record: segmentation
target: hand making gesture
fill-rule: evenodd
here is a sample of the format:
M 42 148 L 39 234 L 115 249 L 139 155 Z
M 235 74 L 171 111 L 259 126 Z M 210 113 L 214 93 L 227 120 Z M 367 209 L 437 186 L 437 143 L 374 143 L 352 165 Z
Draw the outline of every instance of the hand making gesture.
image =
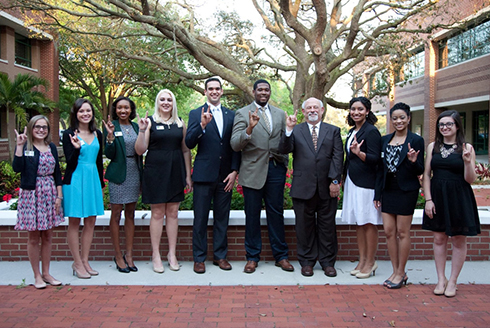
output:
M 286 117 L 286 127 L 288 132 L 293 130 L 294 127 L 297 123 L 297 116 L 298 110 L 295 110 L 293 115 L 290 115 Z
M 249 111 L 249 125 L 247 128 L 246 133 L 249 135 L 251 135 L 254 128 L 258 123 L 260 119 L 259 115 L 258 114 L 258 108 L 256 108 L 255 112 L 251 113 L 253 112 Z
M 470 144 L 464 143 L 463 142 L 462 149 L 462 157 L 465 163 L 470 163 L 472 158 L 472 147 Z
M 108 115 L 107 124 L 103 119 L 102 121 L 105 128 L 108 133 L 108 137 L 112 138 L 115 129 L 114 125 L 111 120 L 110 115 Z
M 355 135 L 354 138 L 354 139 L 351 144 L 349 150 L 350 148 L 350 152 L 351 152 L 359 157 L 359 155 L 361 151 L 361 145 L 363 144 L 364 140 L 363 140 L 359 143 L 358 144 L 357 139 Z
M 75 149 L 80 149 L 81 147 L 81 142 L 79 138 L 78 137 L 78 133 L 76 129 L 74 132 L 74 135 L 70 135 L 70 140 L 72 144 Z
M 206 112 L 205 113 L 204 107 L 202 108 L 201 117 L 201 123 L 200 123 L 203 130 L 206 128 L 207 124 L 209 124 L 211 121 L 213 117 L 212 113 L 210 111 L 210 106 L 208 106 L 208 108 Z
M 149 125 L 150 119 L 149 121 L 148 115 L 148 111 L 146 111 L 146 114 L 144 118 L 140 118 L 139 115 L 140 114 L 137 114 L 137 118 L 139 129 L 142 132 L 146 131 Z
M 416 162 L 418 155 L 420 152 L 420 150 L 416 151 L 412 148 L 411 147 L 410 143 L 408 143 L 408 151 L 407 156 L 408 160 L 414 163 Z
M 27 137 L 26 133 L 27 131 L 27 127 L 25 127 L 24 130 L 25 131 L 21 134 L 18 133 L 16 129 L 14 129 L 16 136 L 17 147 L 18 146 L 19 146 L 23 147 L 24 145 L 27 141 Z

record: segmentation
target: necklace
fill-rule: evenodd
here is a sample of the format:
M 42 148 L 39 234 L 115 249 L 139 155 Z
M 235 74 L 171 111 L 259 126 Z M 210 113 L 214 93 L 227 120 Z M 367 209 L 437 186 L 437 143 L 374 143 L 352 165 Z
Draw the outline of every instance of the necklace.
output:
M 440 148 L 441 157 L 443 158 L 447 158 L 450 154 L 452 154 L 457 147 L 457 145 L 455 144 L 452 145 L 451 148 L 448 149 L 444 147 L 444 144 L 442 144 Z

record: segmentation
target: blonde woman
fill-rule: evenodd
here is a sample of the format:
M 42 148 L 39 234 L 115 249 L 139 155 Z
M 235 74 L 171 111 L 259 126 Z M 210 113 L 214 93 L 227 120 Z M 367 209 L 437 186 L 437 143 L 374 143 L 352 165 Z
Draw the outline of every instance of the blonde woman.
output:
M 184 189 L 192 190 L 191 169 L 191 157 L 189 149 L 185 145 L 186 126 L 178 116 L 175 96 L 170 90 L 164 89 L 158 93 L 155 102 L 155 111 L 152 117 L 138 118 L 139 132 L 135 147 L 136 152 L 139 156 L 148 151 L 143 171 L 142 192 L 142 201 L 151 205 L 150 238 L 151 236 L 153 270 L 158 273 L 164 273 L 160 252 L 160 242 L 165 218 L 166 229 L 169 246 L 167 257 L 168 263 L 171 270 L 177 271 L 181 268 L 176 257 L 176 249 L 178 230 L 178 211 L 180 202 L 184 200 Z

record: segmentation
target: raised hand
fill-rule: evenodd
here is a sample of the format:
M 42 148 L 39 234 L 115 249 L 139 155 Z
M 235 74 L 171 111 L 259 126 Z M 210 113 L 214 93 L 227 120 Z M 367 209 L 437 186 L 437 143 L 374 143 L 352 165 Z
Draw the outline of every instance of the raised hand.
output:
M 249 111 L 249 126 L 253 129 L 258 123 L 260 119 L 259 115 L 258 114 L 258 109 L 257 107 L 254 113 L 253 111 L 253 113 Z
M 26 133 L 27 131 L 27 127 L 25 127 L 24 130 L 25 131 L 21 134 L 18 133 L 16 129 L 14 129 L 16 136 L 16 140 L 17 146 L 23 146 L 27 141 L 27 137 Z
M 471 162 L 472 154 L 472 149 L 473 149 L 471 145 L 466 143 L 463 143 L 462 148 L 463 148 L 462 157 L 464 161 L 464 162 L 469 163 Z
M 412 148 L 411 147 L 410 143 L 408 143 L 408 150 L 407 157 L 409 160 L 410 161 L 414 163 L 416 162 L 418 155 L 420 152 L 420 150 L 416 151 Z
M 146 114 L 144 118 L 140 118 L 139 115 L 138 113 L 137 115 L 137 119 L 140 132 L 141 131 L 146 131 L 149 125 L 150 119 L 149 121 L 148 115 L 148 111 L 146 111 Z
M 107 124 L 103 119 L 102 121 L 105 128 L 108 133 L 109 134 L 107 135 L 112 137 L 113 134 L 115 129 L 114 125 L 111 120 L 110 115 L 108 115 Z
M 297 123 L 297 116 L 298 110 L 295 110 L 293 115 L 290 115 L 286 117 L 286 125 L 287 131 L 292 131 L 294 127 Z
M 355 135 L 354 138 L 354 139 L 351 144 L 349 149 L 351 150 L 349 151 L 358 156 L 360 156 L 359 155 L 361 151 L 361 145 L 363 144 L 364 140 L 363 140 L 359 143 L 358 144 L 357 139 Z
M 208 108 L 206 112 L 205 113 L 204 107 L 202 108 L 201 117 L 201 126 L 203 130 L 204 130 L 207 125 L 208 124 L 210 123 L 213 117 L 212 113 L 210 111 L 210 106 L 208 106 Z
M 79 138 L 77 137 L 78 135 L 77 131 L 74 131 L 74 135 L 70 135 L 70 140 L 72 144 L 75 149 L 80 149 L 81 147 L 81 142 Z

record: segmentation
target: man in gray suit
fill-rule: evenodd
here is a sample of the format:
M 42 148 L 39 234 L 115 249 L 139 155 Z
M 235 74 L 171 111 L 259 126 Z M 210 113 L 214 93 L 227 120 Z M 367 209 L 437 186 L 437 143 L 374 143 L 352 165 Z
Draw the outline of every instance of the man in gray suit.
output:
M 321 101 L 315 98 L 310 98 L 301 105 L 306 122 L 296 126 L 296 116 L 297 112 L 286 119 L 286 129 L 281 138 L 278 150 L 283 153 L 293 152 L 293 180 L 290 194 L 292 198 L 296 219 L 297 249 L 299 261 L 302 267 L 301 273 L 305 276 L 312 276 L 314 264 L 318 260 L 325 274 L 330 277 L 335 277 L 337 273 L 334 267 L 338 248 L 335 219 L 337 208 L 337 203 L 340 190 L 339 183 L 342 171 L 343 155 L 343 147 L 339 128 L 329 124 L 321 122 L 324 111 L 324 107 Z
M 294 271 L 294 267 L 288 262 L 288 247 L 285 241 L 285 235 L 283 209 L 284 187 L 286 176 L 288 156 L 278 152 L 279 141 L 285 130 L 286 115 L 284 111 L 268 104 L 271 95 L 270 84 L 265 80 L 259 80 L 254 83 L 253 90 L 255 101 L 249 105 L 242 108 L 236 112 L 230 144 L 233 150 L 242 152 L 239 179 L 238 183 L 243 187 L 246 221 L 245 244 L 247 263 L 244 269 L 244 273 L 253 273 L 258 265 L 262 247 L 260 221 L 260 216 L 263 200 L 265 201 L 269 238 L 273 255 L 276 261 L 276 265 L 286 271 Z

